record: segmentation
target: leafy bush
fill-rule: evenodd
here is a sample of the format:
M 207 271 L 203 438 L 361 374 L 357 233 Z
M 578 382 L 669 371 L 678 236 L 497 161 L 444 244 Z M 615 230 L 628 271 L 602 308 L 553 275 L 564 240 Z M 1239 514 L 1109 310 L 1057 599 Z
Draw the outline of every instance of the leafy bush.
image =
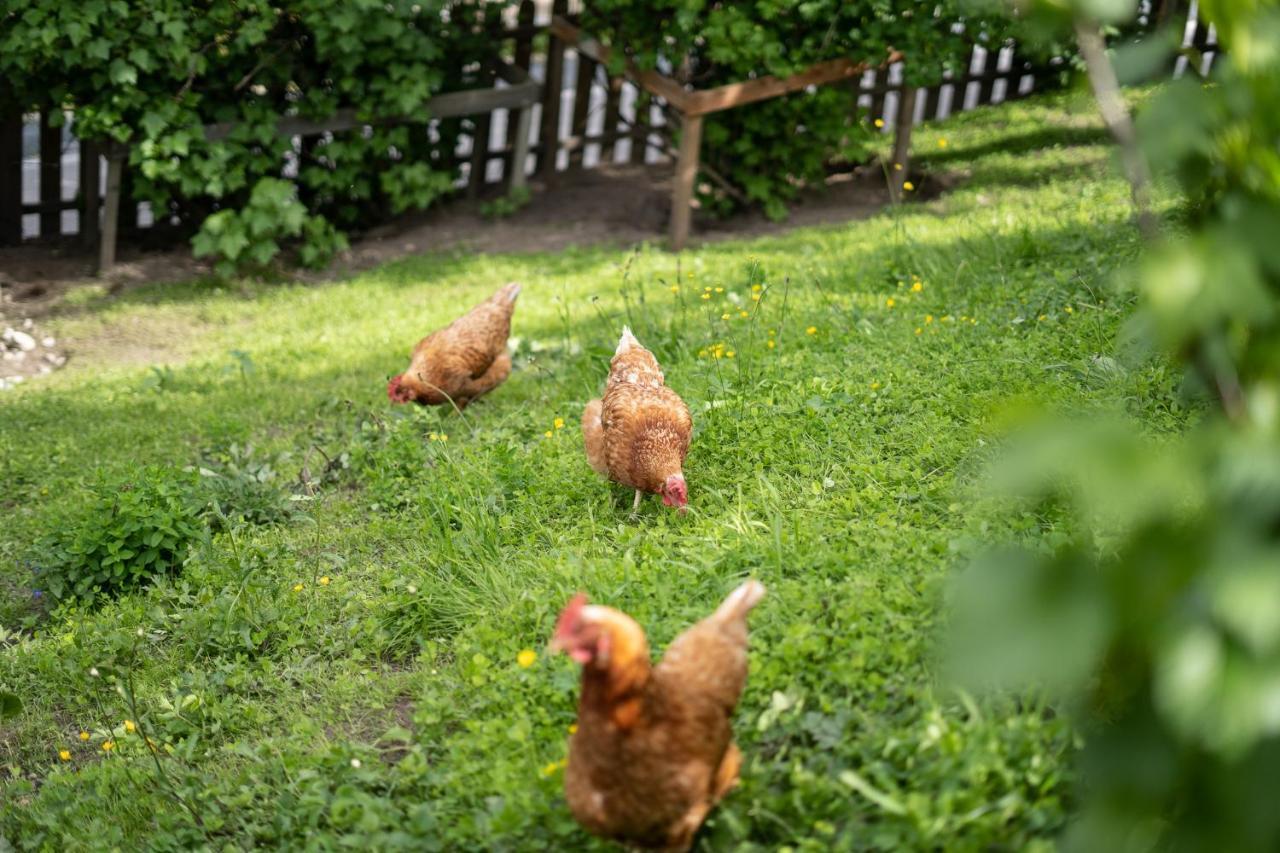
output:
M 285 523 L 295 518 L 299 513 L 297 501 L 292 493 L 279 485 L 277 473 L 270 461 L 260 457 L 251 446 L 233 445 L 225 451 L 207 454 L 199 466 L 198 496 L 202 505 L 202 515 L 215 529 L 225 527 L 233 519 L 239 519 L 246 523 L 258 525 Z
M 907 81 L 920 86 L 938 81 L 946 71 L 962 70 L 975 41 L 998 46 L 1007 29 L 1002 15 L 972 18 L 972 2 L 947 0 L 918 11 L 881 0 L 815 0 L 799 4 L 762 0 L 739 3 L 709 3 L 704 0 L 664 0 L 639 5 L 628 0 L 597 0 L 586 5 L 582 24 L 593 35 L 621 49 L 616 54 L 620 71 L 623 52 L 643 68 L 676 68 L 676 77 L 705 89 L 768 74 L 786 77 L 821 61 L 844 57 L 879 65 L 896 49 L 905 53 Z M 803 186 L 821 182 L 828 162 L 835 157 L 860 159 L 870 147 L 870 131 L 858 121 L 848 90 L 843 87 L 829 87 L 714 114 L 706 120 L 703 162 L 737 185 L 744 197 L 777 219 L 785 214 L 785 204 Z M 734 197 L 707 184 L 700 191 L 703 201 L 719 211 L 734 206 Z
M 88 599 L 115 594 L 144 584 L 154 578 L 176 571 L 186 558 L 190 545 L 202 534 L 198 504 L 192 499 L 195 475 L 149 466 L 124 483 L 101 481 L 95 486 L 84 510 L 78 516 L 63 520 L 55 530 L 37 542 L 33 561 L 37 567 L 37 582 L 55 600 L 74 598 Z
M 425 101 L 441 90 L 475 84 L 478 64 L 493 53 L 486 35 L 500 9 L 480 0 L 427 0 L 387 3 L 382 0 L 306 0 L 188 3 L 177 0 L 93 0 L 68 6 L 58 0 L 27 0 L 0 12 L 0 113 L 57 105 L 74 111 L 78 137 L 127 143 L 137 182 L 134 195 L 150 201 L 161 215 L 177 215 L 193 225 L 222 213 L 197 239 L 197 248 L 221 257 L 223 271 L 242 261 L 258 265 L 273 256 L 272 243 L 284 238 L 304 240 L 303 262 L 318 263 L 339 244 L 333 230 L 362 226 L 392 212 L 426 205 L 449 189 L 459 121 L 442 122 L 432 133 L 425 123 L 306 138 L 300 149 L 274 132 L 280 114 L 322 121 L 347 107 L 366 120 L 421 118 Z M 311 216 L 288 212 L 289 224 L 269 229 L 260 221 L 265 211 L 298 206 Z M 296 161 L 296 198 L 279 187 L 289 159 Z M 235 123 L 230 134 L 213 142 L 205 137 L 204 124 Z
M 1145 106 L 1137 124 L 1142 156 L 1180 188 L 1186 234 L 1157 236 L 1131 275 L 1142 303 L 1128 337 L 1183 367 L 1187 391 L 1205 411 L 1204 421 L 1187 434 L 1157 441 L 1124 422 L 1109 426 L 1060 425 L 1026 441 L 1025 453 L 1007 461 L 1012 491 L 1048 536 L 979 560 L 958 589 L 958 624 L 969 664 L 982 679 L 1016 685 L 1034 683 L 1050 688 L 1083 724 L 1088 742 L 1081 760 L 1085 809 L 1069 838 L 1081 849 L 1275 850 L 1280 844 L 1280 813 L 1274 808 L 1274 772 L 1280 751 L 1280 607 L 1280 259 L 1274 238 L 1280 231 L 1280 59 L 1271 47 L 1280 28 L 1277 4 L 1208 0 L 1199 6 L 1223 45 L 1208 85 L 1191 79 L 1165 87 Z M 1083 41 L 1098 30 L 1094 14 L 1122 17 L 1134 4 L 1068 3 Z M 1140 197 L 1142 171 L 1129 169 Z

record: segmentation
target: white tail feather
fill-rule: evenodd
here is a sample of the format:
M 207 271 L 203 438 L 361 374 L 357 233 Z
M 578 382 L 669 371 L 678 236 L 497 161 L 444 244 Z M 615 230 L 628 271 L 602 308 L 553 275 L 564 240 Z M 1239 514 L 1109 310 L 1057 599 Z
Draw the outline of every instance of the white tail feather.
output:
M 639 342 L 632 333 L 629 327 L 624 326 L 621 337 L 614 355 L 621 354 L 631 348 L 641 346 Z
M 716 610 L 714 615 L 717 620 L 724 621 L 736 618 L 744 618 L 750 610 L 756 606 L 766 593 L 765 587 L 756 580 L 748 580 L 732 591 L 729 595 Z

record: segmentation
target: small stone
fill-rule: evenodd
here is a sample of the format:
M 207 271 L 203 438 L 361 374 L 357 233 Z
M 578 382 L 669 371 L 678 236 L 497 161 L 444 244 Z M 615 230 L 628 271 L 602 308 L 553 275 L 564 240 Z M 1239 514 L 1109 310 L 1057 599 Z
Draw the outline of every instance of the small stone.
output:
M 51 348 L 55 346 L 56 342 L 55 338 L 51 336 L 45 336 L 41 341 L 41 345 L 46 348 Z
M 36 346 L 36 342 L 34 338 L 25 332 L 9 329 L 5 337 L 10 342 L 15 345 L 21 350 L 25 352 L 33 350 Z
M 34 324 L 32 319 L 27 318 L 22 321 L 22 329 L 32 329 Z

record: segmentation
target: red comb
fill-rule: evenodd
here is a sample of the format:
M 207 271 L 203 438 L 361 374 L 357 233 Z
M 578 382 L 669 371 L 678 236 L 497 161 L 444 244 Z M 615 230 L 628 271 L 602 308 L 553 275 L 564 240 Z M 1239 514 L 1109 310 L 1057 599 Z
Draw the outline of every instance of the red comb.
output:
M 582 610 L 588 602 L 586 594 L 579 591 L 565 606 L 558 619 L 555 631 L 555 637 L 566 636 L 574 631 L 581 618 Z

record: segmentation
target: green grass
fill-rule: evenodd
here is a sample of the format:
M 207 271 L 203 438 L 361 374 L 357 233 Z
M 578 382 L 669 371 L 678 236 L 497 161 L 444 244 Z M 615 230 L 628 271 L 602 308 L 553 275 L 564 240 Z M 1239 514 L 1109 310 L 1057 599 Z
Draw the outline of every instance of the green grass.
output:
M 169 366 L 112 361 L 110 348 L 0 399 L 0 625 L 35 627 L 0 639 L 0 688 L 22 696 L 24 713 L 0 724 L 0 835 L 22 849 L 154 848 L 591 849 L 598 846 L 573 825 L 558 789 L 567 728 L 574 719 L 577 675 L 570 661 L 545 657 L 522 670 L 516 653 L 544 647 L 559 607 L 577 588 L 635 615 L 658 650 L 748 574 L 770 588 L 753 617 L 751 678 L 737 715 L 744 778 L 702 833 L 702 849 L 1017 849 L 1050 844 L 1070 814 L 1073 731 L 1033 697 L 974 700 L 941 677 L 936 646 L 946 576 L 976 546 L 1001 532 L 973 496 L 972 481 L 1021 404 L 1126 409 L 1158 432 L 1184 421 L 1172 378 L 1159 364 L 1101 369 L 1094 357 L 1111 353 L 1128 308 L 1109 280 L 1137 251 L 1126 196 L 1088 103 L 1067 95 L 963 116 L 918 133 L 927 168 L 967 172 L 966 182 L 944 198 L 858 223 L 694 250 L 678 259 L 660 250 L 576 250 L 553 255 L 412 257 L 334 285 L 155 286 L 114 300 L 90 293 L 55 319 L 54 332 L 72 342 L 155 335 L 171 341 Z M 298 521 L 275 526 L 236 525 L 194 543 L 182 573 L 93 606 L 42 612 L 32 601 L 40 535 L 79 523 L 95 482 L 110 491 L 144 465 L 180 467 L 246 442 L 286 480 L 337 461 Z M 630 494 L 598 480 L 584 461 L 576 419 L 599 388 L 623 322 L 653 349 L 695 416 L 695 438 L 687 466 L 692 513 L 681 519 L 651 498 L 633 519 Z M 511 279 L 525 283 L 514 324 L 518 366 L 508 383 L 461 415 L 388 406 L 383 388 L 419 336 Z M 142 732 L 164 745 L 158 764 L 145 751 Z M 1021 516 L 1003 524 L 1034 532 L 1038 519 Z M 699 355 L 722 342 L 724 357 Z

